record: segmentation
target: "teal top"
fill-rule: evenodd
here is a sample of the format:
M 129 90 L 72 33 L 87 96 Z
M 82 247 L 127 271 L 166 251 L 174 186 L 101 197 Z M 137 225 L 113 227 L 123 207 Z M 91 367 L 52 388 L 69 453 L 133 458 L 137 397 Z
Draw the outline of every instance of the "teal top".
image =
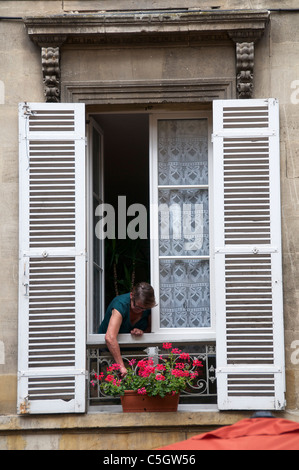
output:
M 148 317 L 152 311 L 146 310 L 142 312 L 142 317 L 133 325 L 131 324 L 130 317 L 130 305 L 131 301 L 130 297 L 130 293 L 125 293 L 127 294 L 120 295 L 114 298 L 109 305 L 106 311 L 105 316 L 99 328 L 99 334 L 105 334 L 107 330 L 110 319 L 112 314 L 112 310 L 115 309 L 122 315 L 123 319 L 119 332 L 121 334 L 125 333 L 129 333 L 135 328 L 145 331 L 148 326 Z

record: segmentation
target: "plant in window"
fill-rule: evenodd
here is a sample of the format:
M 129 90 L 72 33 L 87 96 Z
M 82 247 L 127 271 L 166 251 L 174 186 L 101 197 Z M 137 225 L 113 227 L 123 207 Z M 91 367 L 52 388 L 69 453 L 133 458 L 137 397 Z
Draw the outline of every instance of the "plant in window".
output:
M 155 364 L 152 358 L 137 361 L 133 359 L 129 362 L 128 373 L 123 379 L 119 374 L 119 364 L 113 364 L 107 368 L 107 373 L 95 374 L 95 380 L 99 380 L 99 385 L 105 394 L 111 396 L 123 396 L 126 391 L 136 391 L 139 395 L 156 396 L 164 397 L 169 394 L 175 395 L 186 389 L 196 378 L 198 375 L 197 369 L 203 367 L 202 362 L 196 359 L 192 361 L 188 353 L 185 353 L 176 348 L 173 348 L 171 343 L 163 343 L 164 354 L 160 355 L 158 364 Z M 95 382 L 91 381 L 94 387 Z

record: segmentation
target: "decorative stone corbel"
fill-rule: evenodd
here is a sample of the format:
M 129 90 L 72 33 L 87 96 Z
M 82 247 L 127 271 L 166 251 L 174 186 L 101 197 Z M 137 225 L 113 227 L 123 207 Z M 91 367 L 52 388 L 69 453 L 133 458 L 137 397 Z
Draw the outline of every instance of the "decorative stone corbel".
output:
M 236 45 L 236 68 L 237 88 L 237 92 L 238 98 L 252 98 L 254 85 L 253 81 L 254 79 L 254 42 L 245 42 L 239 43 L 239 41 Z
M 60 47 L 41 47 L 42 71 L 43 75 L 44 91 L 46 102 L 60 102 Z
M 241 99 L 252 98 L 254 87 L 254 59 L 255 45 L 263 35 L 263 31 L 259 31 L 251 30 L 245 31 L 235 31 L 229 34 L 230 38 L 234 41 L 236 48 L 236 76 L 237 98 Z

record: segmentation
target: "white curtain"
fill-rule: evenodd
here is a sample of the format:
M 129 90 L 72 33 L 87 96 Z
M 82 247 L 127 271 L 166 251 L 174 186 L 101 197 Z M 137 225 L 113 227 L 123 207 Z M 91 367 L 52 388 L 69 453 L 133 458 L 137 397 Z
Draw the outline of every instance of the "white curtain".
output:
M 204 256 L 209 257 L 209 204 L 208 181 L 208 127 L 206 119 L 190 119 L 186 120 L 160 120 L 158 132 L 159 204 L 159 257 L 175 257 L 175 259 L 166 259 L 160 258 L 160 320 L 162 328 L 197 328 L 210 326 L 210 293 L 209 260 L 191 259 L 180 259 L 184 256 Z

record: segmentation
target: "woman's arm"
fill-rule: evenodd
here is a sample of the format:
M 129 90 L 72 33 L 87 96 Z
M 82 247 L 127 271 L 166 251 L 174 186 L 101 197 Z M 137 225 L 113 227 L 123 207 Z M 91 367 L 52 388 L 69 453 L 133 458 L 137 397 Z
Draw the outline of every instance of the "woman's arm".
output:
M 118 334 L 123 320 L 122 316 L 118 310 L 113 309 L 105 337 L 106 344 L 116 363 L 120 364 L 120 372 L 123 376 L 128 372 L 124 365 L 119 345 L 117 339 Z

